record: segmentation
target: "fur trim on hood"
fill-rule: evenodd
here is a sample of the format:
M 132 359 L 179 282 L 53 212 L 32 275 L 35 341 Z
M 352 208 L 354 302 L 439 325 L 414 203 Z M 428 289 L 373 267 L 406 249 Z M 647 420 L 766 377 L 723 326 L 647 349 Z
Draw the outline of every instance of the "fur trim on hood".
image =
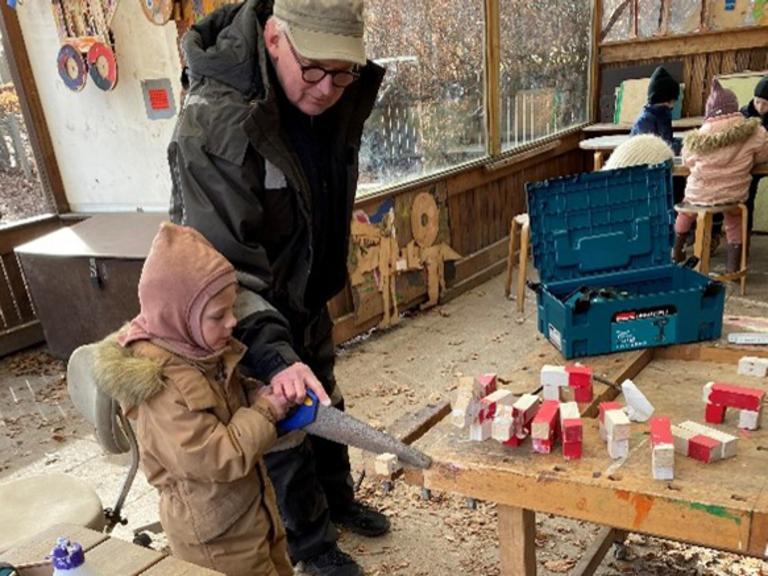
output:
M 164 389 L 165 385 L 163 378 L 163 360 L 132 355 L 130 350 L 118 344 L 116 332 L 95 344 L 93 369 L 96 381 L 102 390 L 125 406 L 137 406 L 158 393 Z
M 759 118 L 750 118 L 736 124 L 731 127 L 721 131 L 712 131 L 704 133 L 699 130 L 687 135 L 684 140 L 684 147 L 694 153 L 705 154 L 737 144 L 743 143 L 751 138 L 759 127 L 761 123 Z

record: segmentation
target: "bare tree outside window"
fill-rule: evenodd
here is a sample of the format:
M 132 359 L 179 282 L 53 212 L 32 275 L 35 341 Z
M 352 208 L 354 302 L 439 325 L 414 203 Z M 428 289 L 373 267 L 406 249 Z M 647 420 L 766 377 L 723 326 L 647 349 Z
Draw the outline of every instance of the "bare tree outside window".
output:
M 501 121 L 502 149 L 511 149 L 548 136 L 586 121 L 588 108 L 588 83 L 590 58 L 591 0 L 539 0 L 532 2 L 525 0 L 502 0 L 500 7 L 501 66 Z
M 56 212 L 53 203 L 45 192 L 39 177 L 21 110 L 18 96 L 10 73 L 6 54 L 0 42 L 0 227 L 26 218 Z
M 482 0 L 441 0 L 410 2 L 399 0 L 366 0 L 366 48 L 369 57 L 386 68 L 387 72 L 373 112 L 366 125 L 361 148 L 359 194 L 364 194 L 389 185 L 427 175 L 485 155 L 485 141 L 483 93 L 484 11 Z

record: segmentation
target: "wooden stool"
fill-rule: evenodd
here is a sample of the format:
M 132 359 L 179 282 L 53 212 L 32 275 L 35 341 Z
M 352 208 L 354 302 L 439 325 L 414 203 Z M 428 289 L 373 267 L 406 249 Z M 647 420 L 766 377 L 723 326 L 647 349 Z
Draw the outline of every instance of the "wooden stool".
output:
M 505 297 L 510 298 L 515 255 L 518 250 L 518 233 L 519 235 L 518 275 L 517 278 L 517 310 L 520 314 L 524 311 L 525 285 L 527 273 L 527 258 L 529 249 L 530 231 L 529 217 L 528 214 L 519 214 L 512 219 L 510 230 L 509 243 L 509 249 L 507 263 L 507 274 L 505 286 Z
M 697 218 L 694 248 L 694 255 L 700 258 L 696 270 L 705 275 L 709 273 L 710 265 L 710 251 L 713 216 L 718 213 L 727 213 L 739 209 L 742 216 L 742 243 L 740 267 L 738 271 L 729 274 L 715 275 L 714 278 L 720 281 L 729 281 L 739 279 L 741 296 L 745 295 L 746 279 L 748 268 L 747 264 L 748 234 L 747 228 L 748 210 L 744 203 L 736 203 L 711 206 L 698 206 L 682 203 L 674 206 L 677 213 L 695 214 Z

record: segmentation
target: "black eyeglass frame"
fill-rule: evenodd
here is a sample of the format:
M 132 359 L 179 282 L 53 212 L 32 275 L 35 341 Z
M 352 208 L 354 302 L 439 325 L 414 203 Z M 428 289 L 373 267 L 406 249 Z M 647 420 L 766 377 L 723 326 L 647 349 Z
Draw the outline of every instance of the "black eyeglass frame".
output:
M 301 71 L 303 81 L 309 84 L 316 84 L 322 81 L 327 75 L 331 75 L 333 87 L 342 88 L 350 87 L 349 86 L 359 79 L 360 74 L 356 66 L 349 70 L 329 70 L 317 65 L 305 65 L 301 63 L 299 56 L 291 42 L 286 37 L 286 41 L 295 60 Z M 322 75 L 316 79 L 307 78 L 307 74 L 315 71 L 322 72 Z M 337 79 L 341 77 L 350 77 L 349 83 L 344 84 L 338 84 Z

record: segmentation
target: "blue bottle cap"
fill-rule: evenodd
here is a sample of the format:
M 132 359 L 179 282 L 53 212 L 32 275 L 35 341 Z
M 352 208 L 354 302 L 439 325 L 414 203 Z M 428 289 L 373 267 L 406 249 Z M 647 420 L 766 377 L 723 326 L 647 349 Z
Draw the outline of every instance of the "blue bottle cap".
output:
M 49 557 L 55 569 L 60 570 L 69 570 L 77 568 L 83 564 L 85 560 L 82 548 L 79 543 L 70 543 L 69 539 L 64 537 L 57 538 L 57 544 L 53 549 Z

